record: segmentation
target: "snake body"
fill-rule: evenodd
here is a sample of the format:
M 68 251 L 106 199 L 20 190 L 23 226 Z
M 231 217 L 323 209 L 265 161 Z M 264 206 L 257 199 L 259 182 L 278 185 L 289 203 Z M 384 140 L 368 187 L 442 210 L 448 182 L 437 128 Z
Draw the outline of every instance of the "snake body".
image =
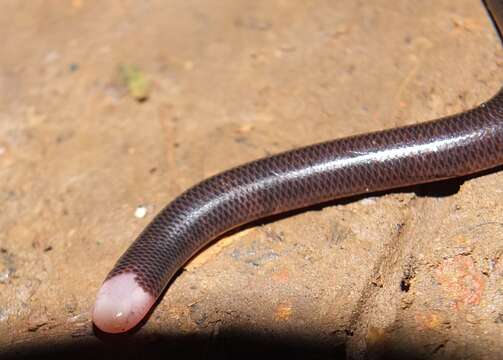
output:
M 94 310 L 94 323 L 105 332 L 124 332 L 135 326 L 145 315 L 177 271 L 198 251 L 218 236 L 240 225 L 268 216 L 348 196 L 385 190 L 472 174 L 503 164 L 503 90 L 488 101 L 469 111 L 423 123 L 329 141 L 289 151 L 245 164 L 207 179 L 186 191 L 165 207 L 141 233 L 113 267 L 100 290 Z M 503 0 L 487 0 L 486 4 L 499 28 L 503 19 Z

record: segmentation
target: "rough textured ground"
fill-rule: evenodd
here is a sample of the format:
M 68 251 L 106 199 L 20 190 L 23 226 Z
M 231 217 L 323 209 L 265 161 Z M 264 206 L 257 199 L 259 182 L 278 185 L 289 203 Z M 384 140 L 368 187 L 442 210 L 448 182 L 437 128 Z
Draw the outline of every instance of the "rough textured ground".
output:
M 5 1 L 0 12 L 0 204 L 0 357 L 58 354 L 86 358 L 120 353 L 123 358 L 192 355 L 197 358 L 231 358 L 235 355 L 285 353 L 291 358 L 366 358 L 497 359 L 503 351 L 503 196 L 501 171 L 459 182 L 454 182 L 338 202 L 256 225 L 224 238 L 198 256 L 173 283 L 148 321 L 137 333 L 111 338 L 94 332 L 89 316 L 96 291 L 112 264 L 158 210 L 184 189 L 207 176 L 264 155 L 331 138 L 421 121 L 464 110 L 481 102 L 497 90 L 503 78 L 501 52 L 497 36 L 481 3 L 477 0 L 275 1 L 216 0 L 86 1 Z M 141 104 L 132 97 L 121 80 L 119 67 L 136 65 L 151 82 L 149 98 Z M 146 217 L 134 216 L 138 206 L 146 207 Z

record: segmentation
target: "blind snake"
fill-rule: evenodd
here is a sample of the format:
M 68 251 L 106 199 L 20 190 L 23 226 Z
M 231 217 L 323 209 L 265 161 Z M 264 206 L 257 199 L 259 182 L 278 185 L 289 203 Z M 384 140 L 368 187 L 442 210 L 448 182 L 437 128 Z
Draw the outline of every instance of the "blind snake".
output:
M 493 97 L 476 108 L 455 115 L 418 124 L 334 140 L 289 151 L 251 162 L 206 179 L 183 193 L 164 208 L 141 233 L 116 263 L 99 290 L 93 311 L 93 323 L 104 332 L 115 333 L 125 332 L 138 324 L 148 312 L 176 272 L 196 253 L 216 237 L 240 225 L 268 216 L 339 198 L 429 182 L 476 173 L 503 164 L 503 89 Z M 500 31 L 503 25 L 503 0 L 486 0 L 486 5 Z

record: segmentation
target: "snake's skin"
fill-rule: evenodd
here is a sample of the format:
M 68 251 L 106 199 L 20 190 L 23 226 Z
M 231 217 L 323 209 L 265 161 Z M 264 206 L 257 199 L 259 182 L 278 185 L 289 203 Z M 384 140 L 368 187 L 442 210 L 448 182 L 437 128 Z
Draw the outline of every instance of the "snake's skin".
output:
M 124 272 L 134 272 L 137 281 L 144 290 L 157 298 L 174 274 L 200 249 L 220 234 L 239 225 L 267 216 L 347 196 L 401 187 L 471 174 L 503 164 L 503 90 L 494 97 L 475 109 L 434 121 L 326 142 L 294 150 L 252 162 L 229 170 L 203 181 L 185 192 L 164 208 L 145 229 L 117 262 L 107 279 Z M 497 23 L 503 21 L 502 0 L 487 0 L 486 4 Z

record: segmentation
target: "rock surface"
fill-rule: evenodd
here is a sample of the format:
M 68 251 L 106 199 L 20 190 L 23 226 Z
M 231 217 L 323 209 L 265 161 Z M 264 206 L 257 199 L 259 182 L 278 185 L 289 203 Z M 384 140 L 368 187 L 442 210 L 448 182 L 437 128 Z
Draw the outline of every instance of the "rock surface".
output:
M 121 354 L 122 358 L 181 356 L 219 358 L 280 352 L 294 358 L 359 358 L 498 359 L 503 350 L 503 175 L 497 171 L 468 179 L 345 200 L 266 221 L 223 238 L 191 261 L 166 293 L 147 323 L 134 334 L 110 338 L 93 330 L 90 314 L 96 291 L 114 262 L 158 211 L 184 189 L 210 175 L 265 155 L 328 139 L 422 121 L 468 109 L 495 94 L 503 78 L 500 42 L 481 3 L 474 0 L 285 1 L 243 0 L 64 1 L 36 0 L 29 2 L 6 1 L 2 3 L 0 65 L 0 358 L 51 354 L 85 358 Z M 142 97 L 132 95 L 119 72 L 134 65 L 141 83 Z

